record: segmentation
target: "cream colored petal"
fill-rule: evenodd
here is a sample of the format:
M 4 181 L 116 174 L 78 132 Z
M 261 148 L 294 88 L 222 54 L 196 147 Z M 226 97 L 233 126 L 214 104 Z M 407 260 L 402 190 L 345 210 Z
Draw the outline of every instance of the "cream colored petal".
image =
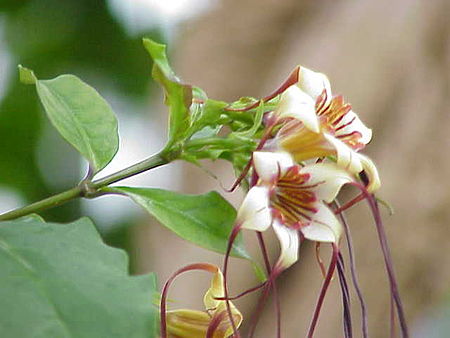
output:
M 213 338 L 224 338 L 232 336 L 233 332 L 232 324 L 229 319 L 225 302 L 222 302 L 215 311 L 211 320 L 215 317 L 220 316 L 221 320 L 217 328 L 214 332 Z M 236 327 L 239 328 L 243 320 L 243 316 L 237 308 L 230 302 L 231 311 Z
M 343 127 L 336 132 L 337 136 L 343 135 L 350 134 L 355 131 L 359 132 L 361 135 L 359 142 L 365 144 L 369 143 L 372 137 L 372 130 L 364 125 L 364 124 L 356 114 L 352 110 L 344 116 L 340 122 L 337 127 L 345 125 L 345 127 Z
M 280 224 L 278 220 L 274 220 L 273 227 L 274 231 L 278 238 L 280 243 L 281 251 L 280 256 L 277 262 L 276 267 L 284 271 L 298 260 L 299 242 L 298 231 Z
M 330 83 L 326 75 L 321 73 L 315 72 L 305 67 L 301 66 L 299 73 L 299 81 L 297 84 L 298 87 L 305 92 L 311 97 L 312 97 L 315 103 L 317 98 L 323 91 L 325 89 L 327 93 L 327 101 L 331 100 L 332 95 Z
M 276 152 L 269 152 L 257 151 L 253 153 L 253 164 L 257 174 L 258 174 L 260 180 L 266 183 L 274 183 L 278 177 L 284 175 L 287 170 L 294 165 L 294 161 L 292 157 L 289 153 L 280 151 Z
M 321 242 L 325 242 L 338 243 L 339 240 L 342 234 L 342 226 L 332 211 L 325 205 L 319 202 L 317 205 L 318 212 L 314 215 L 313 219 L 309 225 L 301 228 L 301 231 L 305 238 L 314 241 Z
M 271 211 L 269 207 L 269 188 L 265 186 L 253 186 L 247 194 L 238 212 L 236 223 L 241 225 L 242 228 L 260 231 L 264 231 L 272 224 L 272 218 Z
M 308 186 L 313 186 L 311 189 L 316 195 L 318 199 L 330 203 L 335 199 L 343 185 L 354 181 L 354 177 L 345 170 L 333 163 L 321 163 L 317 164 L 313 164 L 307 165 L 300 170 L 301 174 L 309 174 L 311 178 L 304 184 Z
M 363 167 L 360 158 L 358 157 L 358 153 L 344 143 L 331 135 L 324 132 L 324 136 L 329 143 L 332 144 L 336 151 L 337 155 L 337 162 L 338 166 L 347 170 L 353 174 L 357 174 L 363 170 Z
M 315 103 L 311 96 L 302 91 L 298 86 L 293 85 L 286 89 L 283 93 L 274 114 L 282 118 L 291 117 L 303 122 L 306 128 L 317 133 L 320 131 L 320 125 L 316 114 Z
M 206 310 L 213 314 L 211 319 L 221 314 L 223 318 L 216 331 L 214 337 L 227 337 L 232 334 L 232 326 L 230 322 L 227 314 L 225 314 L 227 310 L 226 305 L 226 301 L 222 300 L 217 300 L 216 298 L 225 297 L 224 284 L 224 277 L 220 269 L 217 268 L 211 281 L 210 287 L 206 293 L 204 297 L 204 303 Z M 231 313 L 232 313 L 236 326 L 239 327 L 242 321 L 242 315 L 240 312 L 232 302 L 230 302 Z
M 211 281 L 210 287 L 205 294 L 204 299 L 204 305 L 207 310 L 214 309 L 223 301 L 215 299 L 217 297 L 224 297 L 225 294 L 224 289 L 224 278 L 222 273 L 220 269 L 216 266 L 216 270 Z
M 358 154 L 360 162 L 361 162 L 365 173 L 366 173 L 369 183 L 367 187 L 367 190 L 371 193 L 376 192 L 374 191 L 378 190 L 381 185 L 381 181 L 376 167 L 372 160 L 366 156 L 361 154 Z
M 166 313 L 167 329 L 169 337 L 179 337 L 183 338 L 188 337 L 205 337 L 210 323 L 211 322 L 211 318 L 209 314 L 203 311 L 184 309 L 180 309 L 178 310 L 171 310 Z

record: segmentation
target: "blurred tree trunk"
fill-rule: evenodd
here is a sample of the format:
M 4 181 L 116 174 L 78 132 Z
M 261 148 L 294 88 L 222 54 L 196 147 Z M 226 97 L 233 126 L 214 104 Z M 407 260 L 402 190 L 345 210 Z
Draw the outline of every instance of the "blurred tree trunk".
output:
M 204 88 L 212 98 L 232 100 L 244 95 L 262 96 L 277 86 L 295 65 L 301 64 L 329 75 L 335 93 L 343 93 L 366 123 L 374 129 L 374 142 L 366 150 L 377 164 L 384 184 L 379 195 L 391 203 L 397 212 L 392 216 L 384 215 L 402 296 L 410 324 L 427 309 L 437 305 L 448 290 L 450 258 L 448 252 L 450 209 L 449 177 L 450 117 L 448 110 L 449 78 L 449 3 L 445 0 L 429 2 L 403 0 L 394 2 L 386 0 L 363 2 L 329 1 L 314 2 L 293 0 L 282 1 L 270 0 L 232 0 L 219 3 L 217 7 L 195 22 L 188 24 L 176 48 L 177 70 L 184 80 Z M 371 337 L 388 336 L 389 318 L 389 300 L 386 276 L 375 231 L 367 208 L 361 205 L 348 213 L 353 232 L 359 277 L 368 303 Z M 299 337 L 306 333 L 322 280 L 309 244 L 301 248 L 300 261 L 283 275 L 278 283 L 282 307 L 284 337 Z M 151 230 L 154 236 L 163 236 L 168 242 L 164 244 L 171 255 L 166 267 L 160 267 L 163 278 L 182 264 L 202 259 L 220 263 L 221 257 L 176 240 L 164 230 Z M 337 337 L 342 335 L 340 295 L 336 278 L 322 310 L 316 337 Z M 186 164 L 184 191 L 200 192 L 219 187 L 215 181 L 206 179 L 205 173 Z M 242 289 L 255 283 L 249 266 L 240 263 L 238 277 L 232 280 L 233 290 Z M 256 337 L 272 336 L 274 324 L 272 307 L 267 306 Z M 225 182 L 232 182 L 232 171 L 219 163 L 212 168 Z M 355 335 L 359 337 L 358 304 L 354 297 Z M 255 299 L 250 297 L 240 303 L 249 314 Z M 202 291 L 194 292 L 194 287 L 188 287 L 190 302 L 196 297 L 201 300 Z M 271 241 L 272 253 L 277 255 L 277 242 Z M 237 204 L 241 196 L 235 194 L 234 200 Z M 323 259 L 329 252 L 323 250 Z

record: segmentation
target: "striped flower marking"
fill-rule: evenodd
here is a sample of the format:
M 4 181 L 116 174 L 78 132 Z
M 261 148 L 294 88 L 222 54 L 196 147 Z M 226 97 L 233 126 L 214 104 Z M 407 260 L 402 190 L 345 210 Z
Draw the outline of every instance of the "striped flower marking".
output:
M 380 185 L 380 180 L 376 167 L 369 158 L 359 153 L 372 138 L 372 131 L 367 128 L 352 109 L 350 104 L 345 103 L 342 96 L 332 96 L 329 80 L 324 74 L 314 72 L 304 67 L 299 67 L 299 79 L 298 83 L 289 87 L 281 96 L 280 101 L 274 113 L 278 118 L 282 126 L 272 141 L 267 144 L 266 150 L 280 150 L 288 152 L 299 162 L 315 158 L 320 158 L 330 156 L 335 156 L 338 165 L 353 174 L 357 174 L 364 171 L 369 179 L 368 190 L 372 192 L 378 189 Z
M 307 239 L 320 242 L 338 243 L 342 233 L 342 227 L 334 214 L 327 205 L 335 199 L 341 187 L 345 184 L 353 181 L 352 177 L 344 170 L 332 163 L 324 163 L 301 166 L 295 163 L 289 153 L 255 152 L 253 156 L 253 169 L 258 178 L 256 184 L 248 192 L 238 212 L 237 221 L 241 228 L 262 231 L 266 231 L 271 225 L 280 241 L 281 253 L 275 269 L 279 271 L 286 269 L 298 260 L 299 238 L 299 231 Z

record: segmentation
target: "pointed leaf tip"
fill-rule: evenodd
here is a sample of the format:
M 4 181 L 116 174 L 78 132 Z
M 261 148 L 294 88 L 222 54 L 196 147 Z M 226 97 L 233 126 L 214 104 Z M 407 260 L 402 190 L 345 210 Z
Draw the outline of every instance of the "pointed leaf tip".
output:
M 143 39 L 143 43 L 145 48 L 148 52 L 153 62 L 152 77 L 161 84 L 165 92 L 165 102 L 169 109 L 169 143 L 166 145 L 167 147 L 182 139 L 189 126 L 189 110 L 192 103 L 192 89 L 191 85 L 183 84 L 171 68 L 166 53 L 166 46 L 149 39 Z
M 114 157 L 119 147 L 118 122 L 114 112 L 108 102 L 92 87 L 74 75 L 62 75 L 50 80 L 38 80 L 36 84 L 38 95 L 51 122 L 65 140 L 78 150 L 89 162 L 95 174 L 103 169 Z
M 20 81 L 24 84 L 33 85 L 36 83 L 37 79 L 33 71 L 27 68 L 22 66 L 23 65 L 18 65 L 19 73 L 19 77 Z
M 155 65 L 160 68 L 165 77 L 175 82 L 180 82 L 171 68 L 167 56 L 166 49 L 166 45 L 158 43 L 153 40 L 146 38 L 143 39 L 143 44 L 145 48 L 150 55 Z

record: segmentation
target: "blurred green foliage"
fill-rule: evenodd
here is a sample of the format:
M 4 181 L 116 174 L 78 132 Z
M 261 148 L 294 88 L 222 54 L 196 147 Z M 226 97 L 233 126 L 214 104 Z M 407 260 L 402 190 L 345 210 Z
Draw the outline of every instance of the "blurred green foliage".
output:
M 141 37 L 129 37 L 123 27 L 111 16 L 106 1 L 79 0 L 3 0 L 0 4 L 0 16 L 3 20 L 3 41 L 2 52 L 7 50 L 12 60 L 11 67 L 22 64 L 35 70 L 40 79 L 52 78 L 60 74 L 74 73 L 101 92 L 105 85 L 130 100 L 141 101 L 148 97 L 150 86 L 150 61 L 142 45 Z M 0 187 L 6 187 L 15 190 L 28 202 L 32 202 L 68 188 L 62 184 L 48 184 L 39 168 L 36 152 L 43 131 L 49 124 L 38 101 L 34 88 L 19 83 L 17 69 L 11 69 L 6 92 L 0 104 L 0 133 L 1 137 L 0 156 Z M 80 166 L 79 155 L 74 151 L 63 151 L 67 148 L 47 142 L 45 152 L 59 162 L 74 164 L 66 175 L 79 178 Z M 79 202 L 75 201 L 42 214 L 49 221 L 69 221 L 81 216 Z M 161 34 L 157 29 L 146 33 L 145 35 L 161 40 Z M 47 172 L 44 176 L 51 177 L 53 172 Z M 77 184 L 76 179 L 70 186 Z M 51 162 L 46 168 L 52 168 Z M 66 142 L 59 138 L 58 142 Z M 3 71 L 0 76 L 6 76 Z

